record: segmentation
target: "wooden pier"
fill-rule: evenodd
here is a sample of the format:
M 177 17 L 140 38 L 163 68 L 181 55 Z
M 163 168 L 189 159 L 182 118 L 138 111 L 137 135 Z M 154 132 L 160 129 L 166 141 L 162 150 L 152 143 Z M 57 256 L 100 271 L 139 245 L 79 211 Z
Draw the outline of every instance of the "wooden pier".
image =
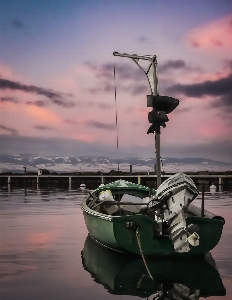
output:
M 65 174 L 53 175 L 31 175 L 27 174 L 11 175 L 0 174 L 0 187 L 25 187 L 32 186 L 37 188 L 40 187 L 44 187 L 57 186 L 63 188 L 78 188 L 81 183 L 85 183 L 87 188 L 93 189 L 100 185 L 101 183 L 106 184 L 118 179 L 123 179 L 131 182 L 145 185 L 151 187 L 156 188 L 157 184 L 157 176 L 152 174 L 144 174 L 146 175 L 136 174 L 138 175 L 133 174 L 125 175 L 126 174 L 114 175 L 105 174 L 97 175 L 92 174 L 84 175 L 86 174 L 74 175 Z M 201 186 L 202 184 L 209 185 L 214 184 L 217 188 L 218 191 L 228 190 L 232 190 L 232 174 L 206 174 L 202 175 L 196 174 L 188 174 L 193 180 L 197 186 Z M 162 182 L 172 175 L 170 174 L 164 174 L 160 177 Z

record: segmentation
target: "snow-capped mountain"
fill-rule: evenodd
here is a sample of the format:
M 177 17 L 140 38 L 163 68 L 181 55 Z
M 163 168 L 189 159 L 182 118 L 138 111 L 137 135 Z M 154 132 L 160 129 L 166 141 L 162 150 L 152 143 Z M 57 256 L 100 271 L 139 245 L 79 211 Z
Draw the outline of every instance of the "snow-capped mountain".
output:
M 4 154 L 0 154 L 0 172 L 23 172 L 25 166 L 28 172 L 37 172 L 38 169 L 47 169 L 51 172 L 99 172 L 106 173 L 112 170 L 118 170 L 118 158 L 85 156 L 67 157 L 48 156 L 44 157 L 30 154 L 8 155 Z M 176 172 L 183 171 L 181 172 L 212 171 L 218 172 L 225 171 L 232 171 L 232 164 L 200 158 L 184 158 L 180 159 L 176 158 L 162 158 L 162 171 L 169 172 Z M 133 172 L 153 172 L 154 170 L 155 159 L 153 158 L 144 159 L 140 158 L 125 158 L 119 160 L 119 170 L 129 172 L 131 164 Z

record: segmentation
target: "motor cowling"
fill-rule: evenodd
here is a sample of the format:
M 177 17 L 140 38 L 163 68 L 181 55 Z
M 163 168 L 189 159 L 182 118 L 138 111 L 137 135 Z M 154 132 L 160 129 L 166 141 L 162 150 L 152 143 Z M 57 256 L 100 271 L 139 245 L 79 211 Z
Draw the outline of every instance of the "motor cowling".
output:
M 187 215 L 186 210 L 189 204 L 196 198 L 199 193 L 194 183 L 190 177 L 183 173 L 178 173 L 172 176 L 171 176 L 160 185 L 156 192 L 155 201 L 156 205 L 159 211 L 157 222 L 165 222 L 169 225 L 168 229 L 169 237 L 173 244 L 176 252 L 187 252 L 191 249 L 189 245 L 195 246 L 199 245 L 199 238 L 198 232 L 199 230 L 197 226 L 193 224 L 189 224 L 187 227 L 186 221 Z

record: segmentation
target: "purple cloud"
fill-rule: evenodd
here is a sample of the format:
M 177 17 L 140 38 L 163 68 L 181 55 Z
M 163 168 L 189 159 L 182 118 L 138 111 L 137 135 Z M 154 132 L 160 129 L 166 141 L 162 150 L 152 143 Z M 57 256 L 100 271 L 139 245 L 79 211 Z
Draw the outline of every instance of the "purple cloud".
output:
M 227 77 L 221 78 L 217 80 L 213 80 L 211 81 L 209 80 L 201 83 L 189 84 L 176 84 L 168 88 L 169 93 L 170 92 L 181 93 L 190 97 L 199 97 L 207 95 L 216 96 L 221 96 L 228 95 L 232 96 L 232 74 L 229 74 Z
M 143 80 L 146 79 L 145 74 L 135 65 L 130 64 L 126 63 L 124 64 L 120 63 L 116 63 L 115 66 L 116 75 L 116 79 L 122 80 L 123 79 L 133 81 Z M 106 63 L 100 66 L 95 65 L 89 62 L 85 64 L 95 73 L 95 77 L 99 78 L 103 78 L 109 80 L 114 78 L 114 64 L 112 63 Z
M 173 70 L 182 69 L 187 71 L 198 70 L 196 71 L 201 71 L 201 68 L 197 67 L 192 67 L 188 65 L 187 65 L 185 61 L 181 59 L 177 59 L 179 60 L 169 60 L 163 63 L 158 65 L 158 72 L 161 73 L 168 72 L 166 71 Z
M 115 130 L 116 126 L 116 125 L 112 123 L 110 124 L 108 124 L 92 120 L 88 121 L 86 121 L 85 124 L 91 127 L 102 129 L 109 130 Z
M 32 102 L 34 101 L 29 101 L 25 104 L 32 105 L 40 107 L 44 107 L 47 106 L 47 102 L 46 101 L 38 100 L 36 101 Z
M 1 102 L 7 102 L 14 103 L 18 103 L 18 99 L 17 101 L 14 97 L 1 97 Z
M 74 107 L 76 105 L 75 103 L 71 101 L 67 101 L 64 97 L 65 94 L 64 94 L 47 89 L 31 85 L 27 85 L 17 82 L 1 78 L 0 79 L 0 89 L 17 90 L 22 91 L 28 93 L 32 93 L 45 96 L 46 97 L 53 103 L 66 108 Z
M 9 127 L 3 126 L 5 125 L 0 125 L 0 129 L 2 129 L 8 132 L 12 135 L 18 135 L 18 131 L 15 129 Z
M 101 129 L 108 130 L 115 130 L 116 125 L 113 123 L 105 123 L 97 121 L 91 120 L 84 121 L 80 121 L 70 120 L 67 119 L 63 121 L 66 123 L 76 125 L 87 125 L 87 126 Z
M 51 127 L 38 125 L 35 125 L 34 128 L 38 130 L 56 130 L 56 129 Z
M 212 103 L 212 107 L 218 107 L 222 108 L 228 113 L 232 113 L 231 109 L 232 107 L 232 74 L 230 74 L 226 77 L 215 80 L 208 80 L 201 83 L 189 84 L 177 84 L 173 85 L 167 89 L 168 92 L 173 93 L 179 93 L 190 97 L 194 97 L 213 96 L 217 97 L 217 99 L 214 99 Z

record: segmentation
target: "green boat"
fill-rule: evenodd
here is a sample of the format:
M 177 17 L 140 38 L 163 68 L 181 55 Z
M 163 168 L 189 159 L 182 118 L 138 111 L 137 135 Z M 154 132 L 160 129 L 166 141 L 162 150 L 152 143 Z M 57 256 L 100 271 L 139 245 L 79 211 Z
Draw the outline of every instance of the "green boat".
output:
M 191 180 L 186 174 L 178 173 L 168 179 L 155 191 L 148 188 L 142 185 L 136 184 L 123 180 L 118 180 L 110 184 L 102 185 L 91 193 L 81 204 L 87 229 L 92 237 L 105 246 L 117 251 L 128 252 L 139 254 L 158 256 L 187 256 L 191 255 L 200 256 L 212 250 L 218 243 L 220 239 L 224 223 L 224 219 L 209 212 L 205 209 L 202 217 L 202 209 L 190 203 L 184 203 L 189 201 L 187 197 L 190 195 L 189 189 L 195 187 L 183 181 L 183 177 L 189 181 Z M 170 182 L 175 178 L 175 183 L 176 195 L 172 189 L 171 204 L 173 200 L 177 202 L 176 208 L 172 206 L 173 216 L 170 213 L 170 205 L 166 204 L 171 200 L 165 198 L 169 191 L 164 195 L 164 200 L 160 198 L 161 192 Z M 178 188 L 177 181 L 178 176 L 180 180 Z M 178 223 L 173 225 L 177 218 Z M 183 197 L 180 194 L 184 192 Z M 165 215 L 172 216 L 169 218 Z
M 204 205 L 200 208 L 191 203 L 196 198 L 199 193 L 192 179 L 183 173 L 178 173 L 170 177 L 161 184 L 160 155 L 160 128 L 165 126 L 169 120 L 167 114 L 171 113 L 179 104 L 179 100 L 166 96 L 160 96 L 157 91 L 157 84 L 156 69 L 157 61 L 156 56 L 143 56 L 123 54 L 114 51 L 115 56 L 129 57 L 146 73 L 151 90 L 151 95 L 147 95 L 147 106 L 154 108 L 148 114 L 148 119 L 151 125 L 147 132 L 155 134 L 156 162 L 157 186 L 157 190 L 151 190 L 145 186 L 125 181 L 121 179 L 106 185 L 102 185 L 91 193 L 82 203 L 82 208 L 87 228 L 91 236 L 96 240 L 106 246 L 117 251 L 127 252 L 144 255 L 163 256 L 201 256 L 211 250 L 216 246 L 220 239 L 224 222 L 223 217 L 217 216 L 205 210 Z M 149 67 L 145 70 L 139 62 L 141 59 L 149 62 Z
M 114 252 L 98 244 L 88 235 L 82 253 L 82 260 L 83 266 L 91 275 L 94 281 L 104 286 L 109 293 L 116 295 L 126 295 L 135 296 L 148 299 L 152 294 L 152 299 L 193 299 L 197 300 L 201 297 L 219 296 L 223 296 L 227 293 L 225 289 L 213 258 L 209 253 L 202 259 L 193 259 L 184 258 L 179 259 L 165 258 L 155 258 L 151 257 L 147 258 L 147 263 L 153 280 L 149 277 L 143 261 L 140 257 L 133 255 L 126 255 L 118 252 Z

